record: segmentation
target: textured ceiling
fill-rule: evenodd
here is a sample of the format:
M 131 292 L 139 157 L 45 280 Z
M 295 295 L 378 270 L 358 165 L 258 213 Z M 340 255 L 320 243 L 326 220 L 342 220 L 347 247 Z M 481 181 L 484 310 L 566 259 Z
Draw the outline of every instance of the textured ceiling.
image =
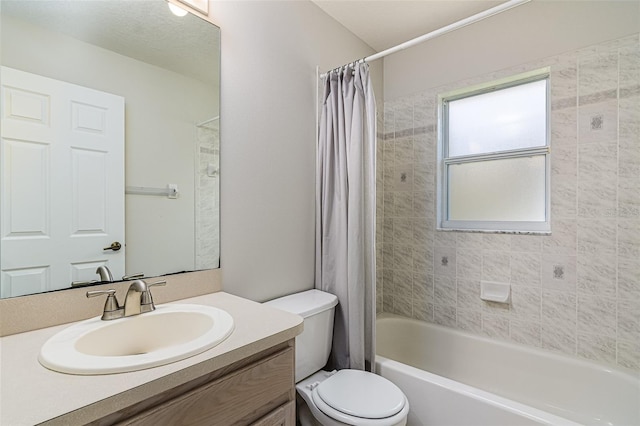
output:
M 212 84 L 219 84 L 219 31 L 217 27 L 191 14 L 184 17 L 177 17 L 170 12 L 165 1 L 159 0 L 98 0 L 88 1 L 66 0 L 1 0 L 0 5 L 2 14 L 6 14 L 56 32 L 62 33 L 100 47 Z
M 506 1 L 466 0 L 424 0 L 420 1 L 408 0 L 312 0 L 329 15 L 339 22 L 353 33 L 378 52 L 394 46 L 490 8 L 498 5 Z
M 219 79 L 219 30 L 212 25 L 190 14 L 182 18 L 177 17 L 170 13 L 164 0 L 95 0 L 89 1 L 67 0 L 0 0 L 1 12 L 116 52 L 158 66 L 210 83 L 217 83 Z M 370 46 L 376 51 L 381 51 L 505 2 L 500 0 L 312 0 L 322 9 Z

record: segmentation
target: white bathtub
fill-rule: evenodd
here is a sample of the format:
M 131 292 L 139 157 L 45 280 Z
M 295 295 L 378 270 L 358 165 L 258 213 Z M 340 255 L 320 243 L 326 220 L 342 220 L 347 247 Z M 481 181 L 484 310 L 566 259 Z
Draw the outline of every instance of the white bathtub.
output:
M 381 314 L 377 320 L 377 345 L 376 368 L 378 373 L 394 382 L 405 392 L 410 403 L 409 425 L 522 425 L 539 424 L 562 425 L 640 425 L 640 375 L 621 371 L 583 360 L 515 344 L 493 340 L 449 328 L 388 314 Z

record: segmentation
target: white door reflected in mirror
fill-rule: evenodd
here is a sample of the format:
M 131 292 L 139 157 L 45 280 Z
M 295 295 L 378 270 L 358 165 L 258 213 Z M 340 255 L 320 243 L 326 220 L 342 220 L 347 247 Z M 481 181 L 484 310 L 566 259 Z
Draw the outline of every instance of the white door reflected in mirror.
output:
M 2 66 L 2 95 L 4 110 L 1 120 L 2 178 L 1 268 L 0 295 L 4 298 L 69 287 L 73 281 L 95 281 L 97 267 L 107 266 L 117 278 L 125 273 L 125 250 L 104 250 L 115 241 L 124 241 L 124 98 L 115 95 Z

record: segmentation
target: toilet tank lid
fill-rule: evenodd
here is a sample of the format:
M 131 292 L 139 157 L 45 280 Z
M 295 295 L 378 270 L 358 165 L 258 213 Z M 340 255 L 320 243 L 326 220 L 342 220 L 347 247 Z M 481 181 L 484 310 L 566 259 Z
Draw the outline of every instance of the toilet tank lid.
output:
M 315 289 L 311 290 L 305 291 L 265 302 L 266 305 L 292 313 L 299 315 L 305 318 L 330 309 L 334 307 L 338 304 L 338 300 L 336 296 L 332 294 Z

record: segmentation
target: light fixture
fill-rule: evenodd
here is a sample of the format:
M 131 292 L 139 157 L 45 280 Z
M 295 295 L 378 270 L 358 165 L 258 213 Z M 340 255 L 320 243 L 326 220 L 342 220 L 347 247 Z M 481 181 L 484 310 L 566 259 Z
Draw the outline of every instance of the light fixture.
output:
M 172 13 L 177 16 L 182 17 L 186 15 L 187 15 L 188 11 L 184 9 L 169 1 L 168 6 Z

